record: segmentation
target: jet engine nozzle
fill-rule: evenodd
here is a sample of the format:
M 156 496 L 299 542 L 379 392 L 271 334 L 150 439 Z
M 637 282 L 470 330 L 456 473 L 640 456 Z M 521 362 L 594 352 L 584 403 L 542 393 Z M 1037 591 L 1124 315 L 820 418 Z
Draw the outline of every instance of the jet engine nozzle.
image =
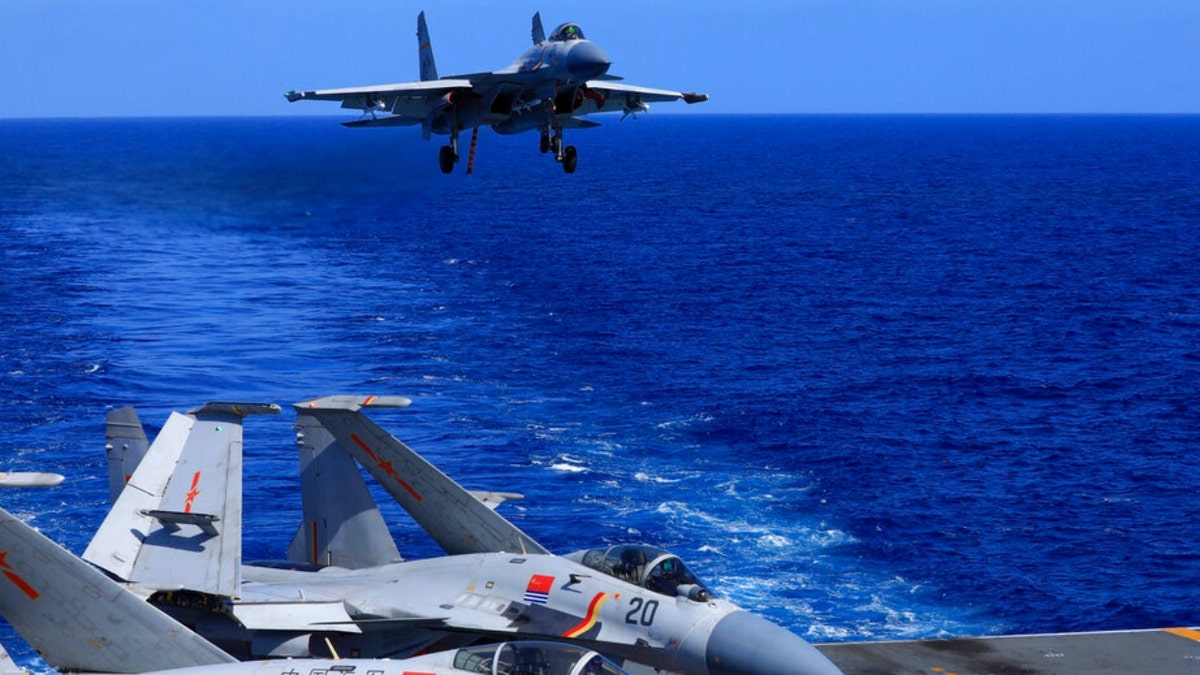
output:
M 706 662 L 709 675 L 842 675 L 841 671 L 814 647 L 795 634 L 763 618 L 745 611 L 735 611 L 722 618 L 713 628 L 708 638 L 706 650 Z
M 566 58 L 567 69 L 570 74 L 572 81 L 581 82 L 598 77 L 606 73 L 611 65 L 609 58 L 602 48 L 588 41 L 579 41 L 571 46 Z

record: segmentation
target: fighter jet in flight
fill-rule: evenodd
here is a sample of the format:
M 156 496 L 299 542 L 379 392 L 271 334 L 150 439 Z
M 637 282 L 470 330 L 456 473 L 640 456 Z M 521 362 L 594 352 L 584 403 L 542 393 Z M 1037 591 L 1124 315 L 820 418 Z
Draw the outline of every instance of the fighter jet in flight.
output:
M 555 556 L 490 508 L 511 493 L 470 493 L 360 413 L 360 409 L 407 406 L 407 399 L 388 397 L 329 397 L 296 404 L 303 471 L 305 521 L 293 544 L 290 562 L 240 565 L 241 501 L 241 416 L 279 410 L 271 405 L 209 404 L 187 415 L 173 414 L 147 450 L 130 414 L 115 411 L 109 425 L 110 469 L 132 476 L 83 556 L 135 592 L 231 654 L 246 659 L 342 654 L 354 657 L 400 657 L 497 640 L 555 640 L 572 642 L 613 658 L 669 672 L 697 675 L 834 675 L 841 672 L 802 638 L 713 594 L 675 555 L 644 545 L 604 547 L 565 556 Z M 360 459 L 387 490 L 420 506 L 405 506 L 450 556 L 402 562 L 352 457 Z M 135 469 L 128 458 L 143 454 Z
M 551 152 L 567 174 L 576 171 L 578 151 L 563 141 L 564 128 L 581 129 L 600 125 L 584 116 L 602 112 L 623 112 L 623 116 L 647 111 L 651 102 L 682 100 L 690 104 L 705 101 L 708 95 L 618 84 L 619 77 L 607 74 L 611 63 L 603 48 L 586 39 L 579 25 L 565 22 L 546 37 L 539 13 L 532 17 L 532 46 L 507 67 L 499 70 L 439 78 L 423 11 L 418 16 L 419 81 L 345 88 L 286 92 L 287 101 L 310 100 L 340 101 L 343 108 L 363 110 L 363 118 L 344 124 L 351 127 L 420 126 L 426 141 L 434 134 L 449 135 L 449 143 L 441 148 L 438 162 L 443 173 L 450 173 L 459 159 L 459 132 L 470 129 L 472 134 L 467 173 L 471 173 L 479 127 L 488 125 L 499 134 L 514 134 L 532 130 L 539 131 L 541 153 Z

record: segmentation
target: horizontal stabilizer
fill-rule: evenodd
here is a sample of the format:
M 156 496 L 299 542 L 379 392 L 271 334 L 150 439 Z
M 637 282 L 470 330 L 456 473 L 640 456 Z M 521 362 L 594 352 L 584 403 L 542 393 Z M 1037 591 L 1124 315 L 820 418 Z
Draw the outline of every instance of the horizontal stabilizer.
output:
M 357 397 L 337 396 L 294 404 L 297 412 L 312 415 L 397 501 L 445 552 L 450 555 L 489 552 L 548 553 L 543 547 L 467 491 L 410 448 L 386 432 L 358 411 L 367 407 L 402 407 L 408 405 L 408 399 L 385 397 Z M 392 401 L 398 406 L 388 406 Z
M 49 665 L 60 670 L 120 673 L 142 673 L 148 671 L 235 662 L 232 657 L 135 595 L 0 508 L 0 569 L 7 581 L 0 582 L 0 613 Z

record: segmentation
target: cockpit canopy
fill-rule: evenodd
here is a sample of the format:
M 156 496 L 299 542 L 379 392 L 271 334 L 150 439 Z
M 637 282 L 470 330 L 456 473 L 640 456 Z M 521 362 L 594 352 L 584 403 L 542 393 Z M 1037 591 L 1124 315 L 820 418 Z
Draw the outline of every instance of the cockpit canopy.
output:
M 577 24 L 571 23 L 564 23 L 557 27 L 550 36 L 550 41 L 560 41 L 579 40 L 586 39 L 581 29 Z
M 593 549 L 571 556 L 583 565 L 617 578 L 639 585 L 651 591 L 672 597 L 681 596 L 700 602 L 706 602 L 710 596 L 709 592 L 678 556 L 650 546 L 640 545 L 618 545 L 603 549 Z
M 523 641 L 461 648 L 454 656 L 454 669 L 491 675 L 527 675 L 533 673 L 549 675 L 629 675 L 626 671 L 593 651 L 571 644 L 536 641 Z

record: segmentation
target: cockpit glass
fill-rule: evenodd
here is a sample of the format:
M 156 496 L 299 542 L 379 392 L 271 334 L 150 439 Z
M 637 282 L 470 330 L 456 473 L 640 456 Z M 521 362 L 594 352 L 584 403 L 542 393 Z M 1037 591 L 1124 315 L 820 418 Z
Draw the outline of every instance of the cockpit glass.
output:
M 653 547 L 640 545 L 619 545 L 604 549 L 596 549 L 585 552 L 581 560 L 582 564 L 612 576 L 668 596 L 684 595 L 694 600 L 703 601 L 709 597 L 707 589 L 677 556 Z
M 454 668 L 468 672 L 495 675 L 629 675 L 624 670 L 593 651 L 577 645 L 538 641 L 522 641 L 462 648 L 455 655 Z
M 569 23 L 565 23 L 556 28 L 552 35 L 551 39 L 555 41 L 581 40 L 585 38 L 580 28 L 577 24 Z

